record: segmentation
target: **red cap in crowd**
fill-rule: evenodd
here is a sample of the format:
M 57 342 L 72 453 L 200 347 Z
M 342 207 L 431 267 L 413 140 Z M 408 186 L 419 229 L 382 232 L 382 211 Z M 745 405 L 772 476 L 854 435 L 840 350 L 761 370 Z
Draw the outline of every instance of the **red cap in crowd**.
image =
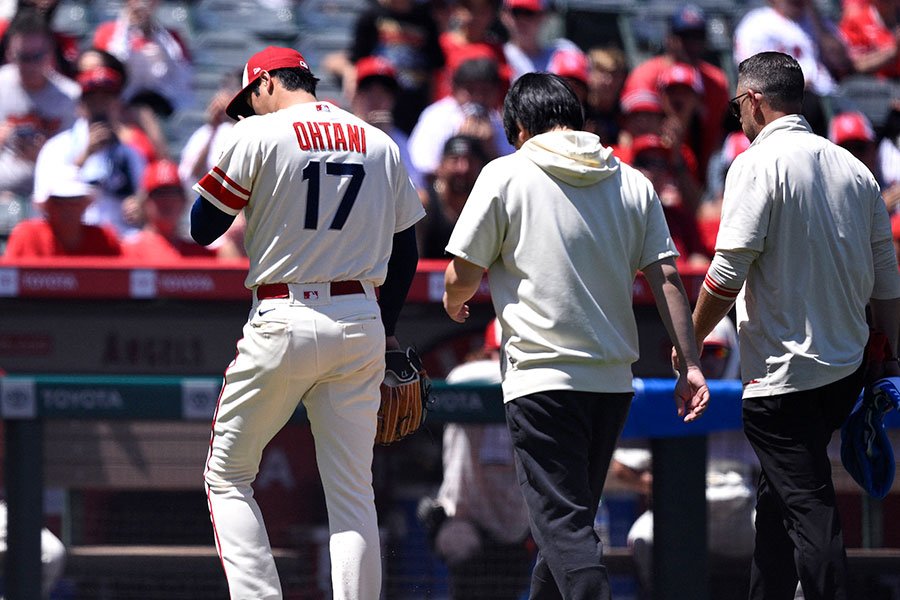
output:
M 396 83 L 396 72 L 393 64 L 388 60 L 379 56 L 367 56 L 360 59 L 356 64 L 356 75 L 357 83 L 371 77 L 379 77 L 392 80 Z
M 661 114 L 664 112 L 659 95 L 654 91 L 642 88 L 636 88 L 624 94 L 620 101 L 621 110 L 623 114 L 629 114 L 637 112 L 649 112 Z
M 544 5 L 542 0 L 504 0 L 504 6 L 510 10 L 523 10 L 538 13 L 544 11 Z
M 659 135 L 652 134 L 645 134 L 635 138 L 633 141 L 631 146 L 632 156 L 636 157 L 643 152 L 656 150 L 668 152 L 668 149 L 663 142 Z
M 698 94 L 702 94 L 704 89 L 700 72 L 695 68 L 689 65 L 682 63 L 676 63 L 661 72 L 658 82 L 658 86 L 660 90 L 664 90 L 669 87 L 675 85 L 685 85 L 691 88 Z
M 749 147 L 750 141 L 743 132 L 731 132 L 726 138 L 723 144 L 723 157 L 729 165 L 739 155 Z
M 143 174 L 141 187 L 145 192 L 149 193 L 160 188 L 173 186 L 180 187 L 181 183 L 178 173 L 178 168 L 177 164 L 170 160 L 162 159 L 153 162 L 147 166 Z
M 571 48 L 558 49 L 551 57 L 547 70 L 561 77 L 567 77 L 579 80 L 587 85 L 589 77 L 589 60 L 587 56 L 579 50 Z
M 829 140 L 836 144 L 842 144 L 848 141 L 858 141 L 875 142 L 875 135 L 869 120 L 860 112 L 851 111 L 842 113 L 833 117 L 829 125 L 829 129 L 828 134 Z
M 117 71 L 109 67 L 97 66 L 78 74 L 77 81 L 80 85 L 83 94 L 97 91 L 117 94 L 121 92 L 123 83 L 122 75 Z
M 270 71 L 281 68 L 294 68 L 298 67 L 310 71 L 306 62 L 299 52 L 290 48 L 270 46 L 265 49 L 253 55 L 245 66 L 242 78 L 242 89 L 233 98 L 226 108 L 226 114 L 236 120 L 242 116 L 246 117 L 255 114 L 245 99 L 245 94 L 247 90 L 259 77 L 263 70 Z

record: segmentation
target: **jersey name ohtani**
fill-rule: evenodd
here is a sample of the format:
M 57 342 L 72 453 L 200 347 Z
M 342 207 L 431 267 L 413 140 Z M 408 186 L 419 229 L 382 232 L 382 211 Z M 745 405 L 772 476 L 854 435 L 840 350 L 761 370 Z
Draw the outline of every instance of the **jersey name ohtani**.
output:
M 320 121 L 293 122 L 294 128 L 300 148 L 305 151 L 332 151 L 337 150 L 352 151 L 366 154 L 366 136 L 364 127 L 347 123 Z

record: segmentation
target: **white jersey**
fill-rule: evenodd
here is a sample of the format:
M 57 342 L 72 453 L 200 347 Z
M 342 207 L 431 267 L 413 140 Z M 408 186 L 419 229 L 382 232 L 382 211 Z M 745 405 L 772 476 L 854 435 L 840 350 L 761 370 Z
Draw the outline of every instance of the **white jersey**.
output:
M 377 286 L 383 284 L 392 247 L 392 235 L 415 224 L 425 213 L 400 157 L 396 144 L 382 131 L 326 101 L 297 104 L 270 114 L 249 117 L 235 124 L 229 144 L 215 166 L 193 189 L 225 213 L 235 215 L 244 210 L 247 223 L 245 245 L 250 264 L 245 284 L 249 288 L 271 283 L 315 283 L 348 280 L 368 281 Z

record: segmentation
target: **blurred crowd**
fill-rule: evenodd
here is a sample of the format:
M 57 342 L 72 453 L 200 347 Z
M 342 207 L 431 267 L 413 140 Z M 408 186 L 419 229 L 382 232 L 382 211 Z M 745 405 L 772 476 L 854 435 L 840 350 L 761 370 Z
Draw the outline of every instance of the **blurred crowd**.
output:
M 748 5 L 734 25 L 733 48 L 724 54 L 711 49 L 709 16 L 691 3 L 672 8 L 660 54 L 637 62 L 618 43 L 577 44 L 567 38 L 549 0 L 373 0 L 357 17 L 349 48 L 325 54 L 315 73 L 325 81 L 335 81 L 336 97 L 324 97 L 385 131 L 395 140 L 429 215 L 417 227 L 421 258 L 443 258 L 446 241 L 482 167 L 493 158 L 515 151 L 503 132 L 501 108 L 506 88 L 522 73 L 547 70 L 566 78 L 583 103 L 587 126 L 619 159 L 644 173 L 652 182 L 662 202 L 682 267 L 703 269 L 713 256 L 725 176 L 732 161 L 750 144 L 729 109 L 735 63 L 763 50 L 779 50 L 798 58 L 807 80 L 805 115 L 815 130 L 853 153 L 874 172 L 900 238 L 900 74 L 900 0 L 841 0 L 839 19 L 828 18 L 815 0 L 774 0 Z M 187 212 L 194 197 L 189 188 L 213 165 L 232 127 L 223 109 L 240 86 L 241 65 L 230 65 L 206 108 L 206 122 L 176 148 L 166 137 L 166 122 L 192 103 L 193 77 L 191 41 L 161 25 L 156 16 L 160 0 L 125 0 L 116 19 L 101 23 L 83 40 L 52 29 L 59 0 L 18 0 L 0 24 L 0 202 L 24 207 L 5 243 L 4 257 L 12 259 L 65 255 L 118 255 L 141 261 L 169 262 L 187 257 L 241 258 L 244 254 L 242 220 L 210 249 L 199 248 L 186 237 Z M 873 108 L 872 99 L 885 91 L 884 100 Z

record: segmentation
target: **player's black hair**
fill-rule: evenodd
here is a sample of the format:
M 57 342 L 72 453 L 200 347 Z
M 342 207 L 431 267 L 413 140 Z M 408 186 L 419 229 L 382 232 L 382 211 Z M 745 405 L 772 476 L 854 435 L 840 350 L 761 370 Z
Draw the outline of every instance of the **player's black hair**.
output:
M 582 106 L 570 85 L 561 77 L 549 73 L 538 72 L 524 74 L 518 78 L 507 93 L 503 106 L 503 124 L 507 139 L 515 147 L 521 129 L 525 129 L 533 136 L 558 127 L 580 130 L 584 128 L 584 116 Z
M 313 75 L 309 70 L 299 67 L 286 67 L 269 71 L 270 76 L 278 78 L 284 88 L 289 91 L 293 91 L 301 89 L 315 96 L 317 84 L 320 80 Z M 261 83 L 261 79 L 257 78 L 253 85 L 248 89 L 248 92 L 258 96 Z
M 746 59 L 739 64 L 738 71 L 738 81 L 740 86 L 758 91 L 764 95 L 772 108 L 782 112 L 800 112 L 803 104 L 805 81 L 801 68 L 795 58 L 783 53 L 771 51 L 757 54 Z

